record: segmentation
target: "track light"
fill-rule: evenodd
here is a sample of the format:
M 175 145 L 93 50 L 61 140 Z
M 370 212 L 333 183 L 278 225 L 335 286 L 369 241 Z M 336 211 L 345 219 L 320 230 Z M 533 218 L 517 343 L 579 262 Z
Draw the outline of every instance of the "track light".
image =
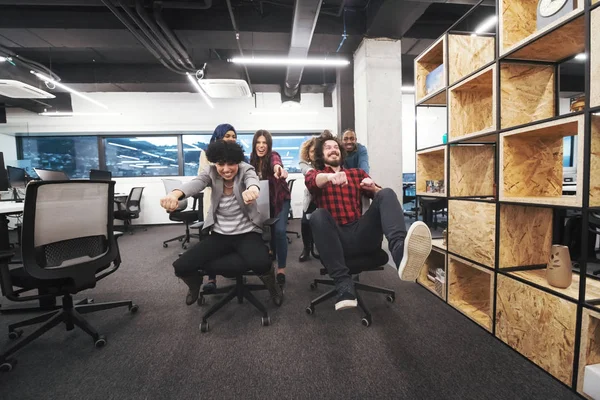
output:
M 336 66 L 341 67 L 349 65 L 350 61 L 342 59 L 321 59 L 301 58 L 299 59 L 283 57 L 234 57 L 234 58 L 227 60 L 233 63 L 241 64 L 262 65 L 271 65 L 288 66 L 292 65 L 313 66 L 329 66 L 333 67 Z
M 55 81 L 55 80 L 40 73 L 31 70 L 30 73 L 34 75 L 44 82 L 49 83 L 69 92 L 73 94 L 97 105 L 107 110 L 109 107 L 102 103 L 91 98 L 86 95 L 67 86 L 59 82 Z
M 198 83 L 197 79 L 192 74 L 188 73 L 186 73 L 188 79 L 192 84 L 197 91 L 201 94 L 205 101 L 210 107 L 214 109 L 214 106 L 211 100 Z
M 485 20 L 478 26 L 476 28 L 474 32 L 471 36 L 476 36 L 483 33 L 496 26 L 497 21 L 497 17 L 494 15 Z

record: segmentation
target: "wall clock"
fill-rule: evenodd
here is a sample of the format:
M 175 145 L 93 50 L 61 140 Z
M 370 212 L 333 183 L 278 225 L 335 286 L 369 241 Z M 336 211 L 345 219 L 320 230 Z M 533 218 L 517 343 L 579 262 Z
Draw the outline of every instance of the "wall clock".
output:
M 538 0 L 537 13 L 537 30 L 541 29 L 556 20 L 562 17 L 577 8 L 577 0 Z

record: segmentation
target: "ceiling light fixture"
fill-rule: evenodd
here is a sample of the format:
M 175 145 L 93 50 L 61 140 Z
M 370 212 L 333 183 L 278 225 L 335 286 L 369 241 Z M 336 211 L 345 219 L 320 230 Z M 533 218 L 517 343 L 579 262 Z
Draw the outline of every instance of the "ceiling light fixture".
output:
M 275 116 L 273 115 L 288 116 L 312 115 L 316 115 L 319 113 L 316 111 L 256 111 L 254 112 L 250 112 L 251 115 L 268 115 Z
M 585 61 L 587 58 L 587 54 L 585 53 L 580 53 L 575 56 L 574 59 L 580 61 Z
M 58 117 L 81 116 L 115 116 L 122 115 L 121 113 L 113 112 L 100 112 L 96 113 L 92 112 L 42 112 L 37 115 L 43 116 Z
M 474 32 L 471 36 L 476 36 L 480 34 L 484 33 L 493 27 L 495 27 L 497 22 L 497 17 L 494 15 L 485 20 L 478 26 L 477 27 Z
M 192 84 L 197 91 L 201 94 L 205 101 L 210 107 L 214 109 L 214 105 L 208 96 L 203 89 L 202 89 L 197 80 L 192 74 L 188 73 L 186 73 L 188 79 Z
M 278 65 L 282 66 L 297 65 L 301 65 L 306 67 L 315 66 L 336 66 L 341 67 L 349 65 L 350 61 L 342 59 L 321 59 L 301 58 L 299 59 L 283 57 L 235 57 L 227 61 L 239 64 L 264 65 Z
M 404 93 L 414 93 L 415 91 L 415 87 L 413 86 L 402 86 L 401 88 L 401 92 Z
M 44 82 L 54 85 L 75 95 L 106 109 L 110 108 L 104 104 L 89 97 L 80 92 L 73 89 L 63 84 L 56 81 L 49 77 L 37 72 L 31 70 L 30 73 L 34 75 Z
M 2 56 L 0 56 L 0 62 L 4 62 L 7 61 L 7 58 Z

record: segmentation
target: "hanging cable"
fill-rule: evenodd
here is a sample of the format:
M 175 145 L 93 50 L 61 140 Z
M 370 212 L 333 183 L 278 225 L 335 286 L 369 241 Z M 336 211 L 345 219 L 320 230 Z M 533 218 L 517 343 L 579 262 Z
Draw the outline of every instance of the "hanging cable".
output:
M 343 14 L 343 32 L 341 41 L 336 51 L 336 53 L 338 53 L 342 47 L 347 37 L 348 37 L 346 27 L 346 10 L 344 7 Z

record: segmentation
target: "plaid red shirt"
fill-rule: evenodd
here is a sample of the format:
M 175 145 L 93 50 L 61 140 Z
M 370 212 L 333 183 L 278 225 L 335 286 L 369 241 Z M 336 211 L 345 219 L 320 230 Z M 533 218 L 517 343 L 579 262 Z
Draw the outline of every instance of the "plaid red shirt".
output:
M 328 210 L 339 225 L 344 225 L 358 220 L 362 215 L 362 195 L 372 198 L 374 193 L 361 189 L 360 184 L 363 179 L 371 177 L 361 169 L 346 169 L 342 167 L 341 170 L 346 173 L 348 184 L 343 186 L 334 185 L 329 182 L 323 188 L 319 188 L 316 183 L 316 178 L 319 173 L 332 173 L 336 172 L 330 167 L 327 167 L 323 170 L 310 170 L 305 177 L 305 184 L 312 195 L 314 201 L 318 208 L 323 208 Z

